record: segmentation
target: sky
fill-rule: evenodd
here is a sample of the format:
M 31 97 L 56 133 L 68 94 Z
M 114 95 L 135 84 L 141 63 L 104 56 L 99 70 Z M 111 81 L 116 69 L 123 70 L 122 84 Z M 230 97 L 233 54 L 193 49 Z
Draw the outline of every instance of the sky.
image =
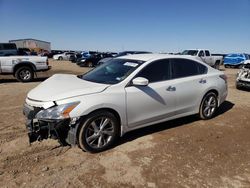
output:
M 7 42 L 14 39 L 33 38 L 51 42 L 52 49 L 113 51 L 117 52 L 127 50 L 142 50 L 156 52 L 179 52 L 185 49 L 202 48 L 210 49 L 214 53 L 224 53 L 241 52 L 250 53 L 250 0 L 140 0 L 59 0 L 0 0 L 0 42 Z

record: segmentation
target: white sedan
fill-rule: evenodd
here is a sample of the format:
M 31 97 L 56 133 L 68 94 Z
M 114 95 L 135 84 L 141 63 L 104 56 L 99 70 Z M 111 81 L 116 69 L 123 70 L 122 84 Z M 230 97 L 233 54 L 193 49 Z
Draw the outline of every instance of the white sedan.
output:
M 219 71 L 192 57 L 188 56 L 153 54 L 142 54 L 119 57 L 112 60 L 81 76 L 62 74 L 54 75 L 29 92 L 24 107 L 24 113 L 27 118 L 26 125 L 29 131 L 28 135 L 31 142 L 51 138 L 58 139 L 60 143 L 64 144 L 77 145 L 83 150 L 91 152 L 99 152 L 105 150 L 114 144 L 117 138 L 132 130 L 177 118 L 194 114 L 199 114 L 201 119 L 211 119 L 215 114 L 217 109 L 225 100 L 227 96 L 227 79 L 223 72 Z
M 53 56 L 53 59 L 58 60 L 69 60 L 70 56 L 75 55 L 75 53 L 73 52 L 65 52 L 61 54 L 57 54 Z

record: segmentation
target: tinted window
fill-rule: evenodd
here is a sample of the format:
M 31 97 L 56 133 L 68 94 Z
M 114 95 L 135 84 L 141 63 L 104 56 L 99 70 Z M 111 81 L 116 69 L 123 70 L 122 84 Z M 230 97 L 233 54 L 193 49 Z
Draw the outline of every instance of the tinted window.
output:
M 170 64 L 168 59 L 164 60 L 160 60 L 153 62 L 147 66 L 140 72 L 138 74 L 136 77 L 143 77 L 148 79 L 150 83 L 151 82 L 157 82 L 166 80 L 170 79 L 170 68 L 169 64 Z
M 196 56 L 198 52 L 198 50 L 186 50 L 182 52 L 181 55 L 189 55 Z
M 171 60 L 172 74 L 172 78 L 179 78 L 191 76 L 202 74 L 205 74 L 207 71 L 207 67 L 194 61 L 186 59 L 173 59 Z
M 12 49 L 16 49 L 16 45 L 14 44 L 8 43 L 10 44 L 7 43 L 2 45 L 3 49 L 7 49 L 5 50 Z
M 194 62 L 197 64 L 198 68 L 198 73 L 201 74 L 206 74 L 207 72 L 207 67 L 199 63 Z
M 205 52 L 206 56 L 210 56 L 210 55 L 209 51 L 206 50 Z
M 200 51 L 198 55 L 199 57 L 203 57 L 204 55 L 204 51 L 202 51 L 204 50 Z

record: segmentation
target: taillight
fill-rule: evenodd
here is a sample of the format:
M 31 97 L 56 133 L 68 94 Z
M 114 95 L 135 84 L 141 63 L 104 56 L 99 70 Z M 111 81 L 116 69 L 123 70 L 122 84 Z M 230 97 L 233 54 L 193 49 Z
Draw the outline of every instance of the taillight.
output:
M 226 84 L 227 82 L 227 77 L 225 74 L 218 76 L 225 81 Z

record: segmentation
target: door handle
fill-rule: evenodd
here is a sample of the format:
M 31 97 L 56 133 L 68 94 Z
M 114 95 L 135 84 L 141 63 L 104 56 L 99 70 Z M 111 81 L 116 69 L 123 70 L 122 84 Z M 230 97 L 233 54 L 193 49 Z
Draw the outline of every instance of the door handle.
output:
M 201 79 L 199 82 L 199 83 L 204 84 L 206 83 L 206 79 Z
M 170 91 L 176 91 L 176 88 L 172 86 L 170 86 L 165 90 Z

